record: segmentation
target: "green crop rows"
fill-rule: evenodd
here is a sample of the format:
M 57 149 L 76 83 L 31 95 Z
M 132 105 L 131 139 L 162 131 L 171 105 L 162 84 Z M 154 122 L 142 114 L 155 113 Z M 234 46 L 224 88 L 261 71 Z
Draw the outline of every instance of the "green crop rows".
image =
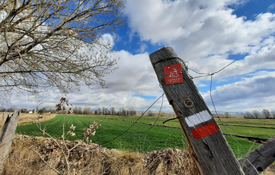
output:
M 102 125 L 97 131 L 95 136 L 91 136 L 90 138 L 93 142 L 108 148 L 141 152 L 146 152 L 154 150 L 159 150 L 167 148 L 172 148 L 187 149 L 188 147 L 185 137 L 183 133 L 177 120 L 171 121 L 165 123 L 166 126 L 179 127 L 175 128 L 162 127 L 163 123 L 161 123 L 169 118 L 167 117 L 160 117 L 157 121 L 158 126 L 149 125 L 155 123 L 157 117 L 149 117 L 145 116 L 140 119 L 138 123 L 134 123 L 138 117 L 104 116 L 87 116 L 65 115 L 65 131 L 66 133 L 71 125 L 72 124 L 76 125 L 76 137 L 68 136 L 67 139 L 72 140 L 83 139 L 82 133 L 87 126 L 95 121 Z M 266 125 L 260 122 L 256 123 L 245 119 L 241 124 L 243 126 L 234 126 L 234 119 L 227 119 L 226 123 L 229 125 L 226 130 L 224 125 L 220 128 L 227 134 L 227 130 L 232 134 L 246 136 L 250 136 L 264 138 L 269 138 L 274 136 L 274 129 L 266 128 L 255 128 L 258 124 L 259 126 Z M 238 158 L 248 153 L 248 151 L 253 149 L 259 145 L 244 139 L 227 137 L 226 138 L 229 144 Z M 56 138 L 61 138 L 62 132 L 64 115 L 57 115 L 54 119 L 41 123 L 41 127 L 46 129 L 49 134 Z M 22 134 L 36 136 L 42 136 L 42 134 L 34 123 L 29 125 L 18 126 L 16 132 Z M 249 125 L 253 124 L 253 127 L 246 127 L 245 124 Z M 270 122 L 266 122 L 271 126 Z M 240 122 L 236 123 L 240 124 Z

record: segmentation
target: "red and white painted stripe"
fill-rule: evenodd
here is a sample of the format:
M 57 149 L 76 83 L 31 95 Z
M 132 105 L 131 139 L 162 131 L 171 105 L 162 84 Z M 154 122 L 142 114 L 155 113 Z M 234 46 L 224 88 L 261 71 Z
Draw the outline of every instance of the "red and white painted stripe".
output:
M 207 124 L 203 126 L 196 128 L 192 130 L 191 130 L 194 137 L 197 139 L 203 138 L 218 132 L 219 130 L 216 124 L 217 123 L 212 122 L 212 123 Z M 185 118 L 185 120 L 186 122 L 189 127 L 195 127 L 195 126 L 204 122 L 206 122 L 212 119 L 213 118 L 209 113 L 209 112 L 205 110 L 205 111 L 200 112 L 196 114 Z

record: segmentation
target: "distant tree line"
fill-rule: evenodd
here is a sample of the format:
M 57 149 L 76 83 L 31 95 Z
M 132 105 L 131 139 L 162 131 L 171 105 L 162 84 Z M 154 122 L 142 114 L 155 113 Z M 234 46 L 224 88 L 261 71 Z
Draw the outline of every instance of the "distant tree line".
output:
M 93 114 L 93 112 L 92 112 L 90 107 L 84 107 L 83 109 L 80 107 L 74 106 L 76 107 L 72 107 L 74 108 L 72 109 L 74 114 Z
M 275 110 L 268 111 L 270 110 L 267 109 L 263 109 L 262 111 L 254 110 L 252 112 L 250 111 L 244 112 L 246 113 L 240 113 L 236 115 L 239 115 L 240 117 L 240 115 L 244 117 L 244 118 L 251 119 L 275 119 Z M 228 113 L 230 112 L 225 112 L 225 113 L 218 116 L 222 117 L 229 118 L 236 116 L 233 114 Z M 216 116 L 215 114 L 212 115 Z
M 126 109 L 124 108 L 120 108 L 118 109 L 120 110 L 116 111 L 115 107 L 112 107 L 108 109 L 109 108 L 103 107 L 102 108 L 98 108 L 98 109 L 94 111 L 94 115 L 112 115 L 127 116 L 133 116 L 137 114 L 136 110 L 133 108 Z
M 159 116 L 157 115 L 162 116 L 172 116 L 170 117 L 176 116 L 174 112 L 167 113 L 162 111 L 154 112 L 152 110 L 148 110 L 146 114 L 148 115 L 146 116 Z
M 269 111 L 268 109 L 264 109 L 260 112 L 256 110 L 254 110 L 251 112 L 247 111 L 244 115 L 244 118 L 257 119 L 275 119 L 275 110 L 273 110 Z

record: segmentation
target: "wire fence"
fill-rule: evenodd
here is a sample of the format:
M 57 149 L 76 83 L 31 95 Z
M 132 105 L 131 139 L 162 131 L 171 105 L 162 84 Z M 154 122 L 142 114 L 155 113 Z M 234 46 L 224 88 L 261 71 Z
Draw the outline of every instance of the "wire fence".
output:
M 161 144 L 162 146 L 152 144 L 153 139 L 149 137 L 148 132 L 152 131 L 157 125 L 158 127 L 157 123 L 160 119 L 163 106 L 164 97 L 164 93 L 161 94 L 142 114 L 125 129 L 114 137 L 100 144 L 106 147 L 112 144 L 119 138 L 122 143 L 128 141 L 129 136 L 132 138 L 134 147 L 136 150 L 132 149 L 128 151 L 148 152 L 152 150 L 159 150 L 170 147 L 175 147 L 180 148 L 187 147 L 184 141 L 184 134 L 181 129 L 180 135 L 176 139 L 170 131 L 174 129 L 170 128 L 166 128 L 166 131 L 169 132 L 167 137 L 162 137 Z M 215 113 L 221 124 L 225 126 L 226 131 L 230 136 L 240 147 L 240 148 L 245 149 L 232 135 L 228 130 L 228 126 L 224 124 L 222 120 L 217 111 L 216 107 L 212 93 L 213 83 L 213 76 L 219 73 L 234 63 L 234 61 L 219 70 L 212 73 L 202 73 L 195 70 L 187 66 L 186 69 L 191 71 L 202 76 L 192 77 L 197 78 L 206 77 L 210 76 L 210 90 L 209 94 Z M 154 123 L 150 124 L 150 126 L 144 130 L 140 131 L 132 130 L 135 125 L 139 125 L 139 122 L 145 115 L 160 99 L 161 101 L 160 106 L 157 117 L 155 118 Z M 173 119 L 169 119 L 165 121 L 164 120 L 163 124 L 172 120 Z M 101 146 L 99 144 L 92 149 L 96 149 Z M 124 148 L 120 145 L 117 145 L 116 148 Z M 182 60 L 183 63 L 185 63 L 184 65 L 188 64 Z M 106 117 L 104 120 L 108 120 Z
M 129 127 L 119 134 L 106 142 L 100 144 L 106 147 L 106 146 L 110 145 L 114 142 L 119 138 L 121 137 L 120 142 L 122 142 L 121 145 L 117 146 L 119 148 L 123 148 L 123 142 L 127 142 L 127 133 L 132 138 L 137 151 L 146 152 L 150 150 L 157 150 L 162 149 L 168 146 L 167 142 L 168 143 L 174 142 L 171 136 L 163 139 L 165 139 L 164 144 L 163 142 L 163 147 L 155 146 L 152 144 L 150 138 L 147 137 L 146 133 L 147 133 L 155 127 L 160 118 L 163 105 L 164 93 L 156 99 L 135 121 L 132 121 L 132 123 Z M 151 107 L 155 105 L 160 99 L 162 99 L 159 111 L 157 116 L 153 124 L 150 124 L 151 126 L 143 131 L 139 131 L 131 130 L 135 125 L 137 125 L 141 118 L 145 116 L 145 115 Z M 219 73 L 234 63 L 235 61 L 232 62 L 219 70 L 212 73 L 202 73 L 195 70 L 189 67 L 188 68 L 189 64 L 181 60 L 186 65 L 186 69 L 194 72 L 198 74 L 203 76 L 192 77 L 194 78 L 205 77 L 211 76 L 210 87 L 210 94 L 211 102 L 212 102 L 215 113 L 220 122 L 225 126 L 226 131 L 230 136 L 240 147 L 240 148 L 244 149 L 242 145 L 236 140 L 228 130 L 228 126 L 224 124 L 217 111 L 212 94 L 212 87 L 213 77 L 214 75 Z M 163 124 L 172 120 L 177 118 L 173 118 L 167 120 L 163 122 Z M 176 142 L 172 145 L 180 147 Z M 171 143 L 170 146 L 172 146 Z

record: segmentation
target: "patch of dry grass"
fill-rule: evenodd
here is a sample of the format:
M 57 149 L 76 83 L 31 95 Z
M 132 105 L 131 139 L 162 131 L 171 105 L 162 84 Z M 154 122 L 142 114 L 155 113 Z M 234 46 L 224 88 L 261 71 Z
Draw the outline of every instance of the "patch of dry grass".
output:
M 197 168 L 191 157 L 190 153 L 188 151 L 176 149 L 171 149 L 171 148 L 159 151 L 155 151 L 144 154 L 114 150 L 115 149 L 110 150 L 92 143 L 88 145 L 82 144 L 73 151 L 70 159 L 72 174 L 95 175 L 99 174 L 116 175 L 118 174 L 123 175 L 129 174 L 142 175 L 170 175 L 174 174 L 191 175 L 199 175 Z M 57 174 L 52 170 L 41 160 L 39 156 L 32 151 L 29 147 L 33 145 L 41 154 L 47 163 L 60 171 L 65 165 L 61 152 L 53 147 L 49 147 L 49 138 L 24 136 L 22 135 L 16 135 L 12 144 L 11 152 L 5 163 L 5 168 L 3 174 L 8 175 L 36 175 L 40 174 L 45 175 Z M 272 164 L 262 175 L 274 175 L 274 166 Z M 68 141 L 67 145 L 73 145 L 82 141 Z M 66 174 L 66 172 L 62 172 L 61 174 Z
M 130 152 L 126 152 L 114 150 L 110 150 L 102 147 L 96 147 L 96 144 L 90 144 L 90 146 L 81 146 L 76 148 L 72 153 L 71 160 L 70 158 L 72 174 L 102 174 L 115 175 L 119 174 L 124 175 L 128 174 L 143 175 L 181 174 L 190 175 L 197 175 L 198 173 L 197 169 L 188 152 L 183 150 L 173 149 L 168 149 L 160 151 L 156 151 L 145 154 Z M 33 144 L 41 154 L 48 164 L 59 170 L 65 166 L 60 152 L 54 149 L 50 149 L 46 146 L 47 138 L 16 135 L 12 145 L 11 151 L 5 163 L 4 175 L 25 175 L 48 174 L 56 174 L 41 160 L 39 156 L 28 148 Z M 75 144 L 76 141 L 72 141 L 68 144 Z
M 35 123 L 42 122 L 49 120 L 55 117 L 56 115 L 57 114 L 52 114 L 46 113 L 48 114 L 39 115 L 34 113 L 34 114 L 25 113 L 21 113 L 19 118 L 18 125 L 19 127 L 19 125 L 23 125 Z M 4 118 L 3 116 L 3 112 L 0 112 L 0 130 L 1 130 L 8 115 L 10 116 L 13 113 L 9 113 L 5 112 L 4 114 Z

